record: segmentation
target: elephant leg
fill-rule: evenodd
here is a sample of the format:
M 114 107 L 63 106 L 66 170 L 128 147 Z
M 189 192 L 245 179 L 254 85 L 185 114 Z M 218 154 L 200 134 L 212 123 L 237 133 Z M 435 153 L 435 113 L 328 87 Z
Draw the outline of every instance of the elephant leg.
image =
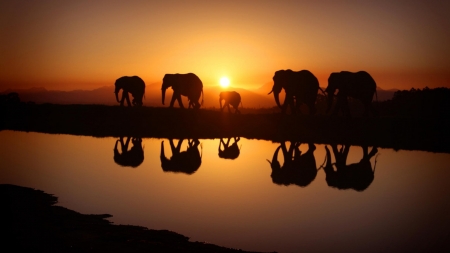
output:
M 195 102 L 191 102 L 193 101 L 189 99 L 189 104 L 188 109 L 190 109 L 192 105 L 192 108 L 196 108 L 195 107 Z
M 290 95 L 286 94 L 285 99 L 281 108 L 282 109 L 282 113 L 285 114 L 287 109 L 287 106 L 291 104 L 292 97 Z M 291 108 L 292 110 L 292 107 Z
M 178 95 L 174 92 L 174 93 L 171 100 L 169 107 L 172 108 L 173 108 L 175 101 L 176 100 Z
M 368 159 L 370 159 L 374 156 L 375 156 L 378 151 L 377 147 L 374 146 L 368 155 Z
M 229 113 L 230 113 L 230 111 L 229 102 L 226 100 L 223 107 L 224 109 L 226 107 L 227 108 Z
M 229 147 L 229 145 L 231 138 L 228 138 L 226 145 L 226 147 Z
M 172 153 L 172 156 L 176 155 L 174 154 L 179 154 L 180 152 L 181 147 L 183 140 L 184 139 L 179 140 L 177 146 L 175 147 L 173 140 L 174 139 L 171 139 L 169 140 Z
M 222 144 L 225 148 L 225 143 L 221 137 L 219 144 L 219 150 L 221 146 Z
M 125 147 L 125 143 L 124 142 L 123 137 L 120 137 L 120 142 L 122 151 L 123 151 Z
M 120 102 L 120 106 L 124 106 L 125 96 L 125 92 L 123 92 L 122 95 Z
M 180 108 L 184 108 L 183 109 L 185 108 L 182 101 L 181 95 L 178 95 L 177 98 L 176 98 L 179 104 Z
M 289 104 L 288 104 L 290 108 L 292 114 L 297 114 L 297 110 L 296 105 L 297 104 L 299 103 L 296 103 L 296 98 L 295 100 L 292 96 L 290 100 L 289 99 Z
M 124 92 L 126 101 L 127 101 L 127 104 L 130 108 L 131 105 L 128 92 Z
M 124 146 L 126 152 L 127 150 L 128 152 L 128 148 L 130 141 L 131 138 L 129 137 L 128 136 Z M 123 149 L 122 152 L 124 152 Z

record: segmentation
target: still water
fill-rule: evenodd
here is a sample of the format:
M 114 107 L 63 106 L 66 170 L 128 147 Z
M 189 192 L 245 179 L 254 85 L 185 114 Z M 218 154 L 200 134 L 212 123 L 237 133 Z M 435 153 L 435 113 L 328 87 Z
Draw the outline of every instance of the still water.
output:
M 349 147 L 346 161 L 341 161 L 346 150 L 333 150 L 329 144 L 332 172 L 323 167 L 327 153 L 324 145 L 302 144 L 297 147 L 302 156 L 290 142 L 283 144 L 243 138 L 230 140 L 228 151 L 218 152 L 228 140 L 213 139 L 185 140 L 178 146 L 179 140 L 172 140 L 173 150 L 169 139 L 130 139 L 127 147 L 123 147 L 120 138 L 102 138 L 7 131 L 0 131 L 0 182 L 35 188 L 59 196 L 59 205 L 82 213 L 111 214 L 113 223 L 145 226 L 151 229 L 167 229 L 190 237 L 192 241 L 202 241 L 228 247 L 256 251 L 301 252 L 367 252 L 424 251 L 437 245 L 446 246 L 450 238 L 450 154 L 368 148 L 363 162 L 363 147 Z M 310 169 L 292 170 L 293 164 Z M 294 157 L 295 162 L 284 161 L 283 157 Z M 338 165 L 344 173 L 333 173 Z M 161 159 L 162 142 L 165 158 Z M 126 137 L 121 140 L 126 146 Z M 124 153 L 122 148 L 130 151 Z

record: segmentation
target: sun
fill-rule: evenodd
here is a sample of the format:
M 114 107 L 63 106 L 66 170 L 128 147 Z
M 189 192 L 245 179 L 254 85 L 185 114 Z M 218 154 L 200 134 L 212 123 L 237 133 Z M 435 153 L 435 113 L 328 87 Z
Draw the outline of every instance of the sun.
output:
M 230 80 L 226 77 L 221 77 L 219 82 L 221 87 L 226 88 L 230 85 Z

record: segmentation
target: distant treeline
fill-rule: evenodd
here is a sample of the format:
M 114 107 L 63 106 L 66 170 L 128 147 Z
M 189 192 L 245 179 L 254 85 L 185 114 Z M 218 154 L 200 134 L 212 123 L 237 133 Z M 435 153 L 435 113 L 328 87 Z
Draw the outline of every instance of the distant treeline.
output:
M 393 99 L 382 102 L 376 103 L 376 108 L 380 111 L 380 115 L 387 116 L 416 117 L 424 118 L 429 117 L 437 118 L 442 117 L 450 117 L 450 89 L 446 88 L 440 88 L 430 89 L 427 87 L 423 89 L 400 90 L 394 93 Z
M 427 87 L 423 89 L 400 90 L 395 92 L 392 99 L 384 101 L 378 101 L 375 95 L 373 102 L 376 109 L 381 117 L 396 117 L 419 118 L 450 118 L 450 88 L 437 88 L 431 89 Z M 19 94 L 18 93 L 0 94 L 0 106 L 4 109 L 12 109 L 18 106 L 26 104 L 20 101 Z M 242 114 L 261 114 L 268 113 L 270 114 L 280 112 L 280 109 L 276 106 L 268 108 L 241 108 Z M 363 107 L 361 102 L 355 99 L 349 98 L 349 106 L 352 113 L 355 117 L 360 117 L 363 112 Z M 316 101 L 317 115 L 324 115 L 327 105 L 326 96 L 319 94 Z M 304 114 L 308 114 L 308 107 L 302 106 L 301 110 Z M 204 109 L 211 110 L 219 110 L 219 108 L 210 107 Z M 28 105 L 35 104 L 29 101 Z

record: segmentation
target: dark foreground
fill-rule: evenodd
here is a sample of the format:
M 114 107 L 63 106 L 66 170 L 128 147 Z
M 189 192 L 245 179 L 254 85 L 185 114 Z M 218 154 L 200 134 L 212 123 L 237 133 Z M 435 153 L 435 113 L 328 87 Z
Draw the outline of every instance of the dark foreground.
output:
M 55 205 L 58 199 L 54 196 L 38 190 L 12 185 L 1 184 L 0 189 L 0 195 L 2 203 L 1 213 L 2 247 L 10 252 L 225 252 L 246 252 L 241 250 L 227 248 L 200 242 L 190 242 L 188 237 L 166 230 L 151 230 L 144 227 L 125 225 L 113 225 L 106 218 L 113 217 L 109 214 L 91 215 L 81 214 L 63 207 Z
M 136 137 L 208 139 L 232 137 L 242 137 L 250 139 L 261 139 L 277 142 L 287 140 L 321 144 L 344 144 L 410 150 L 419 150 L 437 152 L 450 152 L 450 120 L 448 116 L 436 117 L 415 117 L 385 116 L 367 118 L 357 117 L 349 119 L 341 117 L 331 117 L 324 115 L 309 116 L 305 115 L 283 115 L 271 112 L 267 113 L 231 114 L 207 109 L 189 110 L 147 107 L 133 108 L 114 106 L 92 105 L 59 105 L 47 104 L 37 105 L 23 103 L 16 107 L 3 109 L 0 124 L 0 130 L 12 130 L 81 135 L 100 137 L 110 136 L 115 137 L 125 136 Z

